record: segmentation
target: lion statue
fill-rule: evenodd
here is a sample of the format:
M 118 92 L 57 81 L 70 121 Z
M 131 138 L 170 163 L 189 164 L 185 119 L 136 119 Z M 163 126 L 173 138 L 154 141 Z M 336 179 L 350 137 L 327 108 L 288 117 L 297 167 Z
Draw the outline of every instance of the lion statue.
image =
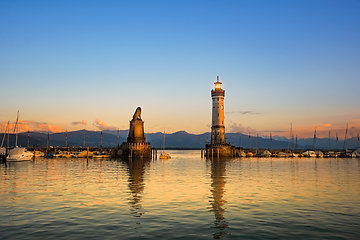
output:
M 140 119 L 141 119 L 141 115 L 140 117 L 141 113 L 141 107 L 137 107 L 137 108 L 133 116 L 133 120 Z

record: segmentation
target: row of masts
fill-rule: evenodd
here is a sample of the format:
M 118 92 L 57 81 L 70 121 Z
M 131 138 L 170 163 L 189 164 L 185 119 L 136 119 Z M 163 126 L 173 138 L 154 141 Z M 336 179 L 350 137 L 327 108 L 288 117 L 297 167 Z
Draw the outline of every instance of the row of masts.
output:
M 296 152 L 298 144 L 298 138 L 296 134 L 294 137 L 294 134 L 292 130 L 292 124 L 291 122 L 290 127 L 288 147 L 288 151 L 292 150 L 290 149 L 291 144 L 295 149 Z M 343 150 L 346 150 L 346 144 L 348 132 L 348 124 L 346 124 L 345 138 L 344 139 L 343 146 Z M 312 147 L 315 152 L 316 149 L 316 143 L 317 139 L 316 128 L 315 126 L 314 135 L 313 145 Z M 331 147 L 331 131 L 329 131 L 329 137 L 328 135 L 329 144 L 328 148 L 330 151 Z M 273 137 L 272 139 L 272 135 L 271 131 L 269 136 L 270 144 L 270 148 L 268 149 L 272 149 L 272 143 Z M 257 144 L 256 149 L 260 148 L 259 147 L 259 135 L 257 132 L 256 136 L 257 140 Z M 338 133 L 336 133 L 336 150 L 338 150 L 338 142 L 339 138 L 338 137 Z M 251 135 L 250 131 L 248 136 L 249 140 L 249 150 L 251 147 Z M 358 132 L 357 136 L 358 144 L 357 148 L 359 148 L 360 146 L 360 137 Z M 240 133 L 239 142 L 239 146 L 241 149 L 241 135 Z M 295 145 L 294 142 L 294 138 L 295 140 Z
M 2 147 L 4 143 L 4 141 L 7 135 L 7 148 L 11 147 L 10 146 L 10 139 L 9 141 L 10 132 L 9 125 L 10 127 L 10 123 L 8 120 L 8 122 L 5 129 L 5 133 L 2 140 L 0 148 L 1 147 Z M 15 147 L 17 147 L 18 137 L 17 130 L 18 120 L 17 118 L 13 134 L 15 134 Z M 86 137 L 86 131 L 84 128 L 83 137 L 83 148 L 87 147 L 86 146 L 85 135 Z M 68 136 L 67 131 L 66 129 L 65 136 L 65 146 L 68 147 Z M 49 148 L 50 137 L 50 133 L 48 130 L 47 137 L 47 148 Z M 28 129 L 27 143 L 27 147 L 29 148 L 30 132 Z M 117 146 L 119 146 L 119 133 L 120 131 L 118 129 L 117 134 Z M 100 147 L 102 147 L 102 130 L 100 133 Z

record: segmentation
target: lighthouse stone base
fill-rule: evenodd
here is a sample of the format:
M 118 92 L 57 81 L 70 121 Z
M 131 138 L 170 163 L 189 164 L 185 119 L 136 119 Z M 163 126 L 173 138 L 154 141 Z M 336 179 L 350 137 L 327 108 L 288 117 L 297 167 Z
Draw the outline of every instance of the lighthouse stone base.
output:
M 205 150 L 205 154 L 206 158 L 215 158 L 230 157 L 234 157 L 235 155 L 235 147 L 228 143 L 223 143 L 225 144 L 206 144 Z

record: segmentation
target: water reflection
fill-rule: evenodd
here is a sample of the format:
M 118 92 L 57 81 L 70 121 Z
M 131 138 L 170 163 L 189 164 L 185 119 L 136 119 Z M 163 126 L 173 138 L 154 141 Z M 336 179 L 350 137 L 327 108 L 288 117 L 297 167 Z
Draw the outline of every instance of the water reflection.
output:
M 128 182 L 129 189 L 131 193 L 131 196 L 129 200 L 130 208 L 131 212 L 134 217 L 141 217 L 144 213 L 142 210 L 141 199 L 144 189 L 145 185 L 144 184 L 144 175 L 149 166 L 150 160 L 151 159 L 135 159 L 137 160 L 128 161 L 124 161 L 126 164 L 128 168 L 129 177 Z
M 225 220 L 224 214 L 225 210 L 224 205 L 226 202 L 224 199 L 225 189 L 224 191 L 226 181 L 225 179 L 226 163 L 227 161 L 223 159 L 212 159 L 211 162 L 211 186 L 212 198 L 210 201 L 211 207 L 210 211 L 214 213 L 215 219 L 214 224 L 217 231 L 213 235 L 214 239 L 218 239 L 222 237 L 222 235 L 226 234 L 225 229 L 228 228 L 228 224 Z

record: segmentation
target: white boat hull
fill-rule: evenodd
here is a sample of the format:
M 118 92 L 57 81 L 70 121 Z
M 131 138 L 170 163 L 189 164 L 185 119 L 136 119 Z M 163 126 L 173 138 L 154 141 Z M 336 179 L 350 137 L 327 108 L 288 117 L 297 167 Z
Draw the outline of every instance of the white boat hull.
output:
M 33 153 L 28 151 L 24 148 L 16 148 L 9 150 L 7 158 L 6 156 L 6 161 L 11 162 L 27 161 L 31 161 L 34 155 Z
M 304 158 L 305 157 L 309 157 L 312 158 L 312 157 L 316 158 L 317 156 L 315 152 L 316 151 L 307 151 L 303 153 Z

